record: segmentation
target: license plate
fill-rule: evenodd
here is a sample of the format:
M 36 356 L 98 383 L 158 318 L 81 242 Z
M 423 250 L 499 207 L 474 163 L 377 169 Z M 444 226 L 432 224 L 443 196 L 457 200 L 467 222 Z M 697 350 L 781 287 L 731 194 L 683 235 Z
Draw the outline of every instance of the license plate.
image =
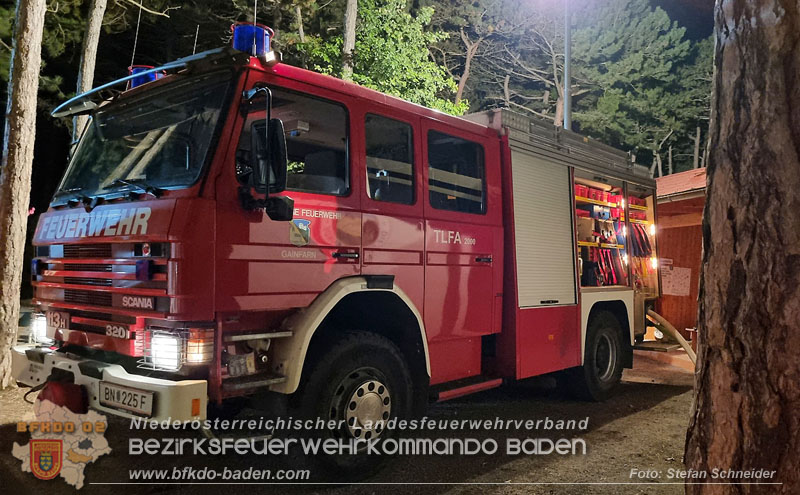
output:
M 142 416 L 152 416 L 153 400 L 154 393 L 101 381 L 99 384 L 100 400 L 101 405 L 124 410 L 129 411 Z
M 48 337 L 52 337 L 55 331 L 61 329 L 69 329 L 70 317 L 68 312 L 46 311 L 45 314 L 46 318 L 47 332 Z

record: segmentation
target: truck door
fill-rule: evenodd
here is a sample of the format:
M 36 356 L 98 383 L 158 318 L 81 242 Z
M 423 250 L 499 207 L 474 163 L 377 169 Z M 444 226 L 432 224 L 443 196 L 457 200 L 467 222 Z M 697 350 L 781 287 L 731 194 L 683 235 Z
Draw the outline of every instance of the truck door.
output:
M 294 218 L 288 222 L 271 221 L 265 214 L 243 214 L 239 207 L 238 216 L 220 217 L 218 224 L 220 242 L 231 242 L 230 248 L 222 252 L 227 255 L 231 268 L 219 270 L 218 286 L 234 288 L 232 310 L 305 306 L 338 278 L 361 274 L 361 217 L 359 200 L 351 174 L 349 142 L 350 138 L 348 108 L 342 102 L 316 95 L 323 90 L 315 89 L 313 95 L 303 91 L 303 85 L 292 82 L 293 89 L 271 86 L 272 100 L 271 118 L 281 119 L 285 128 L 289 169 L 287 189 L 283 194 L 294 199 Z M 235 170 L 240 183 L 246 183 L 249 172 L 250 133 L 262 132 L 265 110 L 248 112 L 245 117 L 235 156 Z
M 444 362 L 432 359 L 432 374 L 436 375 L 438 369 L 447 380 L 480 373 L 480 336 L 500 330 L 494 320 L 496 296 L 502 291 L 494 272 L 502 267 L 501 254 L 497 252 L 502 243 L 501 230 L 495 223 L 499 218 L 500 205 L 488 202 L 486 151 L 481 142 L 468 134 L 431 123 L 423 137 L 425 161 L 424 173 L 425 191 L 425 305 L 424 318 L 429 339 L 432 343 L 432 357 L 437 343 L 448 346 L 448 351 L 441 352 L 449 357 Z M 459 355 L 459 359 L 452 359 L 452 355 Z
M 360 117 L 352 116 L 363 123 L 364 137 L 357 142 L 365 146 L 358 153 L 365 161 L 366 177 L 364 190 L 362 240 L 364 274 L 389 274 L 394 276 L 395 284 L 402 289 L 421 312 L 424 305 L 424 232 L 422 188 L 420 178 L 421 159 L 418 116 L 389 111 L 379 112 L 380 108 L 368 107 Z

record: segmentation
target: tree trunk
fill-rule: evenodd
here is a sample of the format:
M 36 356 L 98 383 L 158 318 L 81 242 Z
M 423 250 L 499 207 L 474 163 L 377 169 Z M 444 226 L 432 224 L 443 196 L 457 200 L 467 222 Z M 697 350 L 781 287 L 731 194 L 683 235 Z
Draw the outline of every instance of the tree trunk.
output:
M 304 43 L 305 41 L 305 37 L 303 23 L 303 19 L 301 6 L 299 4 L 295 6 L 296 21 L 298 28 L 299 42 Z
M 700 126 L 696 126 L 696 131 L 694 141 L 693 167 L 695 169 L 699 168 L 700 158 L 700 150 L 701 130 Z
M 554 115 L 553 122 L 554 126 L 558 127 L 562 127 L 563 123 L 563 109 L 564 111 L 563 104 L 563 100 L 560 91 L 557 100 Z
M 685 449 L 686 467 L 697 470 L 728 469 L 738 470 L 763 469 L 777 472 L 774 477 L 755 481 L 783 483 L 777 486 L 737 485 L 686 485 L 689 494 L 800 493 L 800 340 L 797 335 L 800 318 L 800 205 L 800 86 L 797 81 L 800 69 L 796 48 L 800 38 L 800 5 L 794 1 L 771 0 L 759 2 L 729 0 L 715 7 L 716 49 L 707 196 L 703 225 L 704 243 L 698 317 L 700 338 L 693 409 Z
M 480 37 L 476 42 L 471 42 L 467 34 L 465 33 L 463 27 L 460 30 L 460 35 L 465 48 L 465 62 L 463 71 L 458 81 L 457 90 L 455 97 L 455 103 L 457 106 L 461 102 L 467 81 L 470 75 L 472 61 L 476 54 L 482 40 Z
M 702 160 L 702 167 L 706 167 L 708 163 L 708 159 L 710 154 L 711 139 L 710 132 L 707 132 L 707 134 L 705 146 L 703 153 Z
M 342 78 L 346 80 L 351 80 L 353 72 L 353 63 L 352 58 L 355 45 L 357 10 L 357 0 L 347 0 L 344 20 L 343 53 Z
M 282 18 L 281 1 L 279 0 L 274 3 L 272 11 L 272 23 L 271 27 L 274 33 L 274 39 L 279 39 L 279 30 L 282 22 Z
M 673 166 L 673 147 L 671 144 L 668 148 L 668 173 L 669 175 L 673 174 L 674 171 Z
M 84 38 L 80 66 L 78 74 L 77 89 L 77 94 L 80 94 L 91 89 L 93 84 L 97 52 L 103 19 L 107 4 L 107 0 L 91 0 L 89 7 L 88 16 Z M 73 127 L 72 139 L 75 143 L 79 138 L 88 120 L 88 116 L 84 115 L 80 115 L 73 118 Z
M 46 0 L 18 0 L 16 8 L 15 25 L 10 72 L 0 176 L 0 390 L 11 385 L 11 356 L 10 349 L 16 339 L 20 305 L 20 288 L 30 194 L 36 116 L 37 96 L 41 58 L 41 46 L 46 6 Z
M 654 155 L 653 160 L 651 165 L 650 174 L 653 178 L 662 176 L 662 159 L 660 153 L 657 151 L 653 151 Z
M 503 81 L 503 92 L 505 105 L 506 109 L 510 107 L 510 101 L 511 101 L 509 84 L 510 80 L 510 75 L 506 74 Z

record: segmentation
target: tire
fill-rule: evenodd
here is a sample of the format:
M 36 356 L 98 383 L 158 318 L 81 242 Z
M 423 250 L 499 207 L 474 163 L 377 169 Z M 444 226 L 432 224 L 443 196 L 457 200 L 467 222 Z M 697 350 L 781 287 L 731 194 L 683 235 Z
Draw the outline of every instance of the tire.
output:
M 563 377 L 563 382 L 574 397 L 589 401 L 604 401 L 610 397 L 621 380 L 623 368 L 623 349 L 621 337 L 621 327 L 617 319 L 611 312 L 603 311 L 594 315 L 588 325 L 583 366 L 567 370 Z
M 347 332 L 340 337 L 309 369 L 292 401 L 300 416 L 309 419 L 323 418 L 345 424 L 339 429 L 307 431 L 305 436 L 314 436 L 323 440 L 331 438 L 348 441 L 354 439 L 380 441 L 394 436 L 396 432 L 375 426 L 370 430 L 363 425 L 379 420 L 406 419 L 412 415 L 413 386 L 408 368 L 398 348 L 386 338 L 369 332 Z M 324 477 L 334 477 L 338 480 L 354 481 L 368 477 L 379 469 L 386 456 L 360 453 L 355 455 L 319 455 L 314 460 L 314 472 L 318 472 Z

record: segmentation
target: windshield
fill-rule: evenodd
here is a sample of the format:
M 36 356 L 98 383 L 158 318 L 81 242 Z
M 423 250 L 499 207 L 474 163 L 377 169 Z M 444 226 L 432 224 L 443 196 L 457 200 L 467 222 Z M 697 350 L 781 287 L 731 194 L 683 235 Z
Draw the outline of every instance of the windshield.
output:
M 190 186 L 198 179 L 204 164 L 225 99 L 230 78 L 228 73 L 217 73 L 174 82 L 126 100 L 105 105 L 96 112 L 70 164 L 56 197 L 74 193 L 83 196 L 104 195 L 118 191 L 137 190 L 139 185 L 167 189 L 173 189 Z

